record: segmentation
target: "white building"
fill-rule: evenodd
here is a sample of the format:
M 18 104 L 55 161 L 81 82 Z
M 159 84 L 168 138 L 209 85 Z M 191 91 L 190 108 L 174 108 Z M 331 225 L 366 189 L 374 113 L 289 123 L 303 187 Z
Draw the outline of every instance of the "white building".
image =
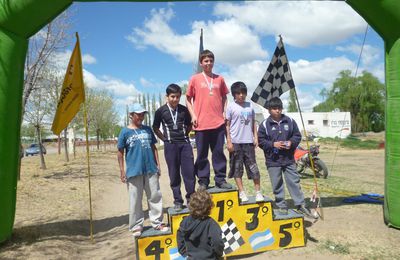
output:
M 304 122 L 305 127 L 308 135 L 312 135 L 320 137 L 328 137 L 335 138 L 333 137 L 345 138 L 351 134 L 351 117 L 350 112 L 303 112 L 302 114 Z M 303 127 L 299 112 L 292 112 L 290 113 L 283 113 L 286 115 L 294 119 L 296 122 L 303 136 L 304 134 Z M 268 111 L 263 116 L 269 116 Z

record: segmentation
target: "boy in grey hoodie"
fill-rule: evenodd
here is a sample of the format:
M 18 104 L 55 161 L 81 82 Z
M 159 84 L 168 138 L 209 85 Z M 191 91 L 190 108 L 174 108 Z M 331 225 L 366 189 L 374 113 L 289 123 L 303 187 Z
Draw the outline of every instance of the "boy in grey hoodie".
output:
M 198 260 L 219 259 L 223 256 L 224 243 L 222 239 L 222 232 L 220 227 L 216 221 L 209 217 L 210 212 L 214 205 L 212 201 L 211 196 L 206 190 L 199 190 L 191 195 L 189 205 L 190 215 L 184 218 L 181 223 L 177 233 L 178 250 L 181 255 L 191 260 Z

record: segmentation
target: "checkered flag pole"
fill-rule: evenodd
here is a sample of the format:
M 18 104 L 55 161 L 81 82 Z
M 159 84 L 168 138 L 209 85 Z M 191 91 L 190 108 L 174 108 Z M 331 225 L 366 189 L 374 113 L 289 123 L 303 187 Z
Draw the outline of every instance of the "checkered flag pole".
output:
M 271 98 L 275 97 L 279 97 L 285 92 L 295 87 L 295 85 L 291 73 L 288 60 L 286 54 L 281 35 L 280 38 L 271 61 L 264 75 L 253 94 L 251 98 L 252 101 L 264 107 L 264 108 L 268 108 L 268 102 Z

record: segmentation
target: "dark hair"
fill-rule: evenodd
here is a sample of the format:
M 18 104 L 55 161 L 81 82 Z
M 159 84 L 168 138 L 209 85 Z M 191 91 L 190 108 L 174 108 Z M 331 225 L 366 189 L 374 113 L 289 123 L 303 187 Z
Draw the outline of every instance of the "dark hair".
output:
M 234 98 L 235 98 L 235 95 L 238 94 L 242 93 L 247 94 L 247 88 L 245 84 L 246 83 L 240 82 L 242 81 L 238 81 L 234 83 L 231 86 L 231 93 Z
M 182 90 L 181 87 L 176 84 L 171 84 L 167 86 L 166 91 L 166 95 L 169 96 L 170 94 L 174 94 L 177 93 L 182 94 Z
M 211 59 L 215 60 L 214 55 L 211 51 L 206 49 L 207 50 L 204 50 L 200 53 L 199 58 L 199 62 L 201 63 L 204 58 L 208 57 L 209 58 L 213 58 Z
M 191 195 L 189 203 L 189 207 L 190 213 L 192 217 L 197 219 L 200 218 L 200 219 L 209 216 L 211 210 L 214 206 L 211 195 L 206 191 L 204 190 L 198 190 Z
M 277 108 L 283 109 L 281 108 L 283 108 L 283 104 L 280 98 L 278 97 L 274 97 L 270 99 L 268 103 L 268 109 Z

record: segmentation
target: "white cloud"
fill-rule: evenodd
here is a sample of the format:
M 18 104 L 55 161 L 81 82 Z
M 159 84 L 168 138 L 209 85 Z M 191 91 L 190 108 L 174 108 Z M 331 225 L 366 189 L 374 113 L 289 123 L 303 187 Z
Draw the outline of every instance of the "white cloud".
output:
M 50 61 L 53 65 L 56 70 L 59 70 L 64 72 L 64 74 L 72 54 L 72 50 L 66 50 L 62 52 L 56 52 L 51 56 Z M 82 56 L 82 60 L 83 64 L 87 64 L 87 65 L 91 64 L 95 64 L 97 62 L 96 58 L 89 54 L 85 54 Z
M 384 51 L 373 46 L 367 44 L 362 48 L 362 45 L 352 44 L 351 45 L 345 46 L 339 46 L 336 48 L 338 51 L 347 52 L 353 53 L 358 58 L 361 53 L 361 60 L 363 66 L 368 70 L 369 67 L 372 67 L 376 65 L 376 63 L 382 60 L 383 52 Z M 361 52 L 361 48 L 362 50 L 362 54 Z
M 299 100 L 302 110 L 307 111 L 311 111 L 313 107 L 319 103 L 319 92 L 325 87 L 330 87 L 337 77 L 340 71 L 348 69 L 353 71 L 355 67 L 355 63 L 345 57 L 328 57 L 321 60 L 314 61 L 300 60 L 294 62 L 290 62 L 290 66 L 295 83 L 297 92 L 299 96 Z M 269 62 L 256 60 L 251 62 L 243 64 L 234 68 L 229 71 L 221 73 L 224 77 L 229 88 L 236 81 L 242 81 L 248 86 L 248 100 L 250 99 L 253 92 L 259 83 L 265 72 Z M 286 107 L 289 95 L 286 93 L 281 97 Z
M 314 61 L 300 60 L 294 62 L 290 62 L 290 66 L 296 86 L 305 85 L 313 85 L 318 84 L 326 86 L 327 85 L 331 85 L 338 75 L 341 70 L 354 70 L 355 64 L 350 60 L 345 57 L 328 57 L 321 60 Z M 249 94 L 253 92 L 263 76 L 269 63 L 270 62 L 256 60 L 251 62 L 240 65 L 237 67 L 233 68 L 228 72 L 221 73 L 225 77 L 227 85 L 231 85 L 235 81 L 241 80 L 247 85 Z
M 295 62 L 290 62 L 290 66 L 296 85 L 319 84 L 325 84 L 323 85 L 331 84 L 335 80 L 341 70 L 349 70 L 353 71 L 355 68 L 354 62 L 343 56 L 341 57 L 328 57 L 321 60 L 315 61 L 299 60 Z
M 140 92 L 136 88 L 133 83 L 126 83 L 119 79 L 114 78 L 109 76 L 102 76 L 100 79 L 90 72 L 84 69 L 84 81 L 87 87 L 100 90 L 105 90 L 109 92 L 118 98 L 123 97 L 135 96 Z
M 145 77 L 140 77 L 139 81 L 140 81 L 141 86 L 145 87 L 146 88 L 153 88 L 151 89 L 159 88 L 163 88 L 164 86 L 163 84 L 156 82 L 152 81 L 154 80 L 143 78 Z
M 213 51 L 216 56 L 216 62 L 228 65 L 235 65 L 252 60 L 256 58 L 263 58 L 267 56 L 267 52 L 262 49 L 259 37 L 252 32 L 249 27 L 241 24 L 236 19 L 230 19 L 219 21 L 195 21 L 192 25 L 192 32 L 185 35 L 180 35 L 173 31 L 169 24 L 170 20 L 175 16 L 171 8 L 163 9 L 152 10 L 151 17 L 145 20 L 143 27 L 136 27 L 130 35 L 125 37 L 130 41 L 138 48 L 142 49 L 148 46 L 152 46 L 161 51 L 172 55 L 182 62 L 196 64 L 197 60 L 199 43 L 200 29 L 204 28 L 204 47 Z
M 89 54 L 84 54 L 82 58 L 83 65 L 84 64 L 93 64 L 97 63 L 97 62 L 96 58 Z
M 218 3 L 215 7 L 214 14 L 230 19 L 234 17 L 241 25 L 250 27 L 262 34 L 275 36 L 282 35 L 286 44 L 301 47 L 308 46 L 314 44 L 333 44 L 345 39 L 352 35 L 359 33 L 365 30 L 366 22 L 353 10 L 345 2 L 309 1 L 294 2 L 268 1 L 251 1 L 243 3 Z

